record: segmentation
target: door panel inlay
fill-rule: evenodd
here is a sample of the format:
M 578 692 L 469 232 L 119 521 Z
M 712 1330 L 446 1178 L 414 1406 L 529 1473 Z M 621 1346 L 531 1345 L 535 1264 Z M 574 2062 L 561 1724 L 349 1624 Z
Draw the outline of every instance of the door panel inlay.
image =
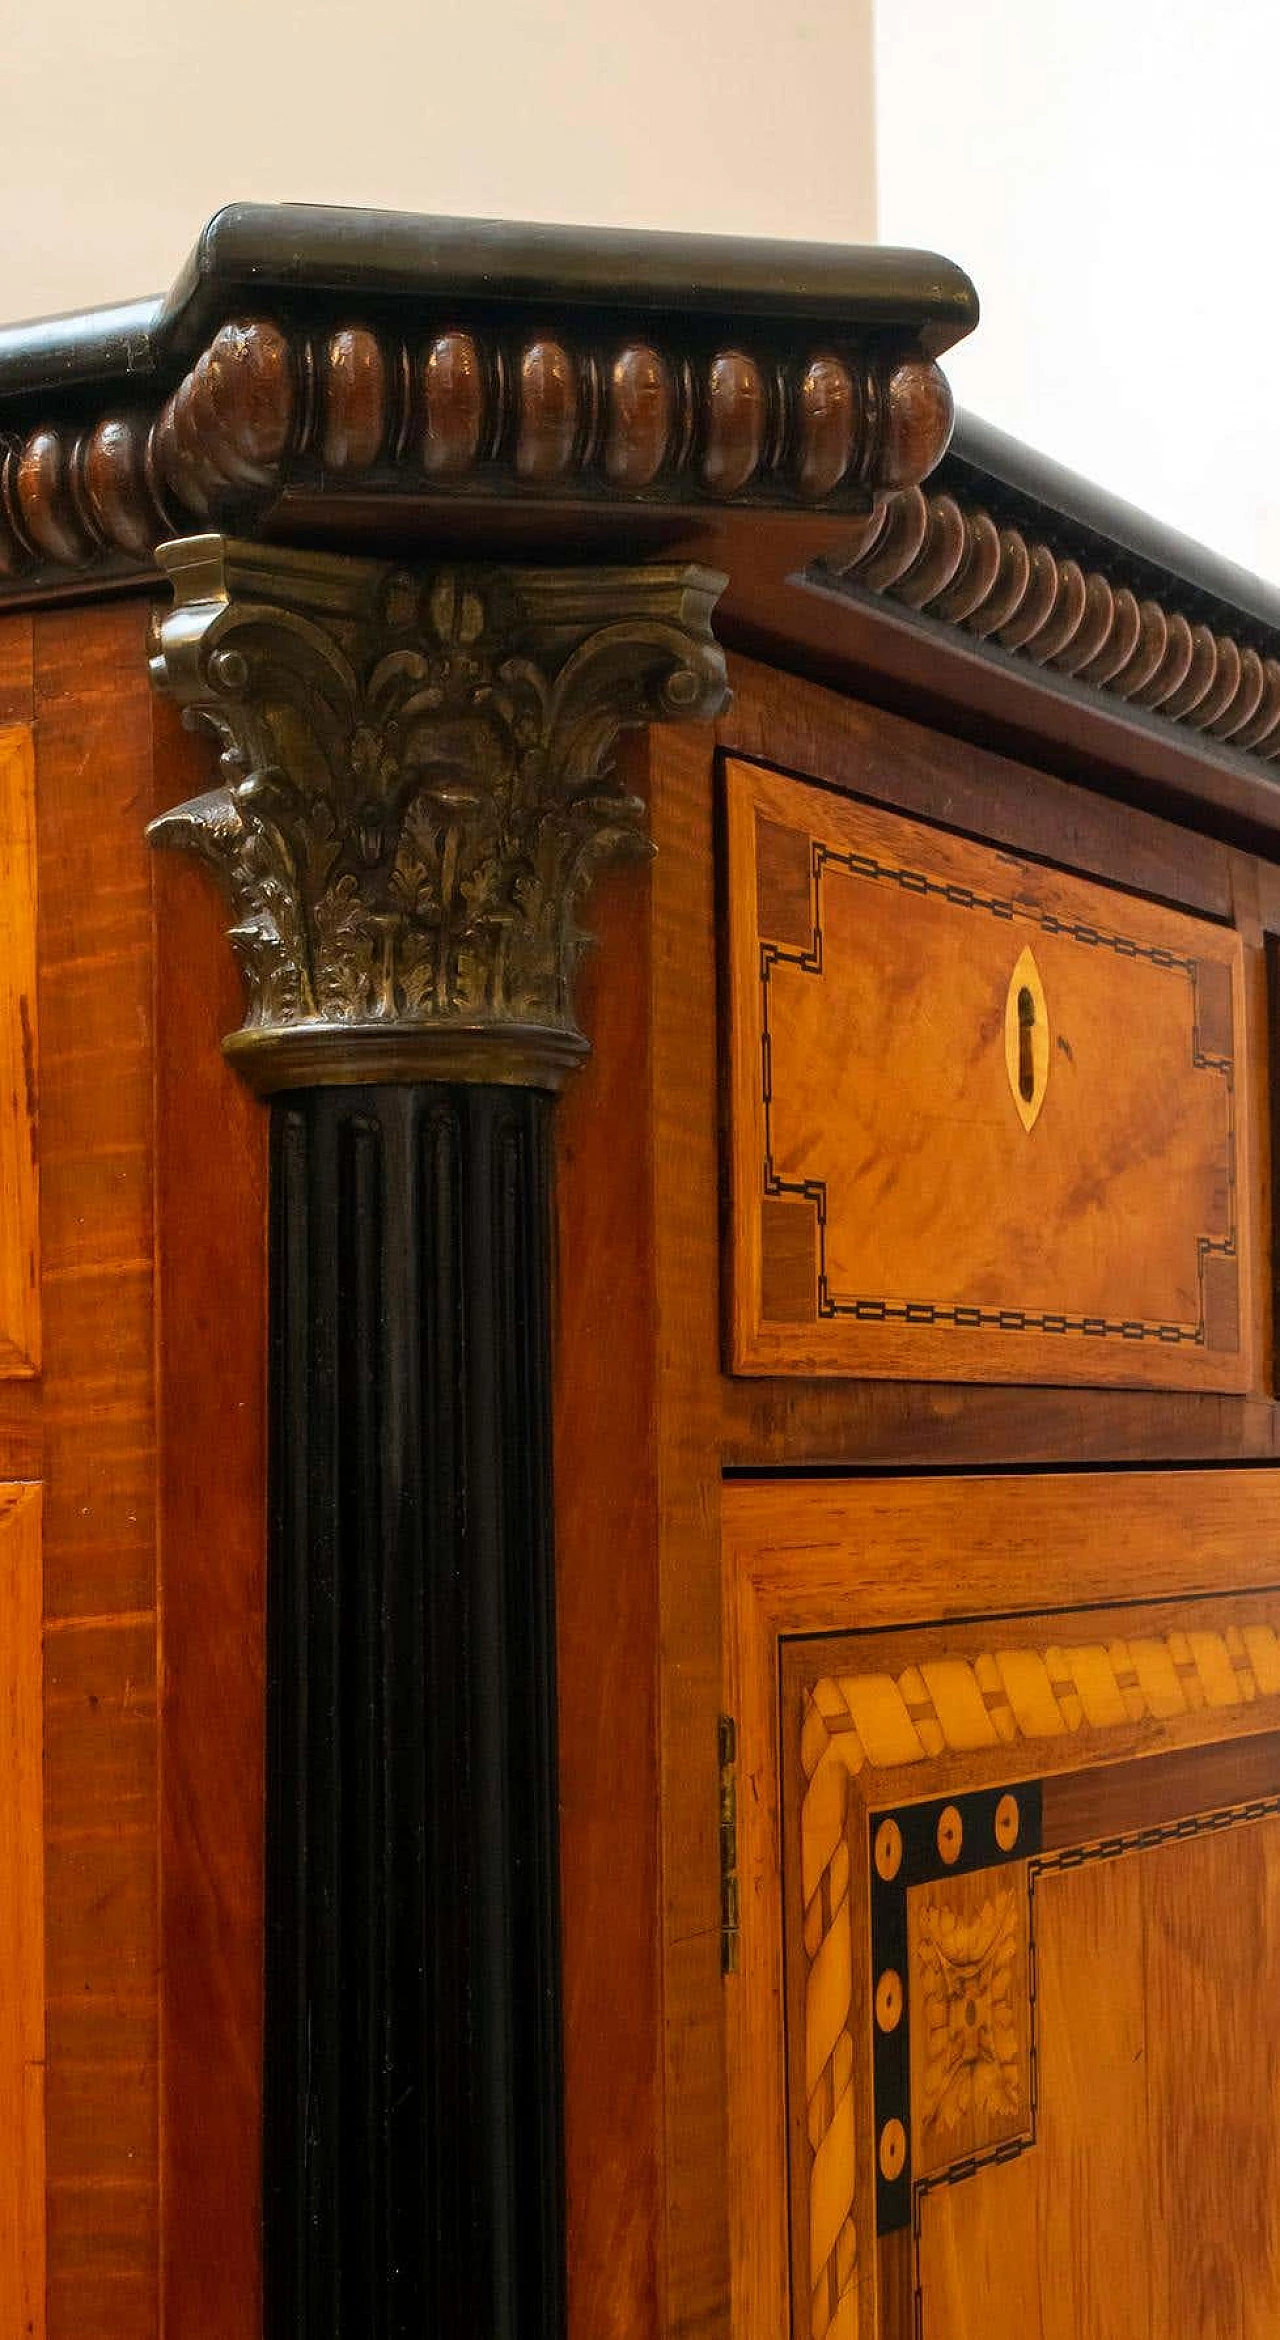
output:
M 1280 1989 L 1280 1595 L 1274 1591 L 1280 1511 L 1275 1472 L 1197 1471 L 930 1481 L 742 1483 L 724 1491 L 731 1690 L 739 1711 L 738 1877 L 743 1913 L 738 1988 L 758 1996 L 730 2020 L 738 2120 L 772 2083 L 786 2101 L 783 2259 L 774 2262 L 767 2225 L 741 2276 L 736 2329 L 763 2340 L 788 2295 L 792 2340 L 979 2340 L 987 2331 L 1165 2340 L 1174 2332 L 1269 2340 L 1280 2325 L 1280 2257 L 1272 2246 L 1280 2157 L 1270 2010 Z M 765 2129 L 741 2142 L 756 2202 L 766 2201 Z M 766 2011 L 775 1972 L 780 2031 L 775 2052 Z

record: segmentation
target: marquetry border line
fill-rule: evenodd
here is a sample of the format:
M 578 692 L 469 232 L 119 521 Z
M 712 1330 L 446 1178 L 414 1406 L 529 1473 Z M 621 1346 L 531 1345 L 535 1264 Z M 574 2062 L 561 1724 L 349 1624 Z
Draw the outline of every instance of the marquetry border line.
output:
M 816 579 L 837 588 L 845 584 L 881 595 L 1025 660 L 1268 761 L 1280 758 L 1280 661 L 1146 597 L 1142 598 L 1021 528 L 1000 523 L 983 507 L 965 505 L 947 491 L 924 492 L 914 484 L 886 497 L 871 518 L 853 559 L 812 570 Z
M 805 1694 L 800 1757 L 806 1782 L 800 1813 L 802 1920 L 807 1970 L 804 2009 L 805 2128 L 809 2144 L 809 2330 L 812 2340 L 823 2340 L 858 2276 L 858 2242 L 855 2216 L 854 1995 L 855 1957 L 850 1891 L 849 1784 L 859 1774 L 929 1761 L 944 1753 L 968 1753 L 1177 1719 L 1203 1709 L 1225 1711 L 1280 1697 L 1280 1632 L 1257 1620 L 1222 1628 L 1198 1627 L 1077 1644 L 944 1655 L 903 1669 L 821 1679 Z M 1006 2145 L 993 2147 L 989 2158 L 1009 2157 Z M 1060 1867 L 1074 1856 L 1051 1856 Z
M 1233 1054 L 1210 1054 L 1201 1046 L 1200 969 L 1204 963 L 1157 945 L 1143 945 L 1122 934 L 955 882 L 941 882 L 920 871 L 810 839 L 812 940 L 808 948 L 760 940 L 760 1057 L 763 1136 L 762 1189 L 764 1200 L 790 1196 L 813 1204 L 817 1229 L 816 1314 L 819 1321 L 844 1317 L 856 1321 L 963 1330 L 1026 1331 L 1204 1348 L 1207 1344 L 1206 1263 L 1212 1258 L 1237 1259 L 1237 1126 Z M 780 964 L 820 977 L 825 972 L 821 890 L 827 865 L 866 881 L 896 883 L 905 895 L 942 899 L 958 909 L 983 911 L 1012 925 L 1023 921 L 1040 934 L 1060 937 L 1189 978 L 1193 997 L 1192 1067 L 1222 1074 L 1227 1112 L 1227 1236 L 1197 1235 L 1198 1320 L 1193 1325 L 1010 1307 L 995 1308 L 927 1298 L 897 1301 L 880 1296 L 833 1294 L 827 1270 L 828 1189 L 825 1178 L 786 1179 L 775 1170 L 773 1154 L 774 1043 L 770 1020 L 772 972 Z

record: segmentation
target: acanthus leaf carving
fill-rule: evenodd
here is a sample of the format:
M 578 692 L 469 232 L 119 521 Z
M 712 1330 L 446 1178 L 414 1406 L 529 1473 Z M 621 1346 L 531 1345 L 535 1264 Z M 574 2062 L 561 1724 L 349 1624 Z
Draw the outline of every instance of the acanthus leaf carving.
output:
M 415 573 L 381 564 L 240 546 L 211 535 L 162 547 L 158 557 L 174 583 L 175 609 L 158 625 L 153 670 L 157 686 L 221 739 L 221 786 L 155 820 L 152 840 L 193 850 L 215 871 L 235 913 L 230 933 L 246 981 L 247 1016 L 228 1049 L 261 1086 L 289 1085 L 325 1054 L 329 1078 L 369 1078 L 358 1043 L 370 1038 L 403 1069 L 434 1066 L 442 1043 L 464 1036 L 495 1077 L 555 1076 L 585 1048 L 573 1014 L 573 975 L 586 940 L 577 911 L 597 867 L 620 854 L 647 853 L 643 806 L 618 780 L 613 756 L 624 727 L 713 716 L 727 700 L 723 658 L 709 627 L 721 579 L 694 568 L 575 571 L 446 568 Z

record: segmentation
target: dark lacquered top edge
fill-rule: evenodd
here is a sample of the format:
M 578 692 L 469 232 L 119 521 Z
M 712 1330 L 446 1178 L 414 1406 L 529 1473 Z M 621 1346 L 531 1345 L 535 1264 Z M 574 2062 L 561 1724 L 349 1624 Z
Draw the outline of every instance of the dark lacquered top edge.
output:
M 979 311 L 973 285 L 956 265 L 932 253 L 709 236 L 453 219 L 325 206 L 237 204 L 224 209 L 209 223 L 167 296 L 0 328 L 0 400 L 153 378 L 195 355 L 214 329 L 247 300 L 260 309 L 340 296 L 380 303 L 415 299 L 650 310 L 711 319 L 753 318 L 899 330 L 934 358 L 972 330 Z
M 155 376 L 157 332 L 166 305 L 162 299 L 151 298 L 0 327 L 0 398 L 9 401 L 24 396 L 65 392 L 98 384 L 126 389 L 131 380 L 148 384 Z
M 1172 579 L 1186 586 L 1192 594 L 1245 615 L 1267 629 L 1280 631 L 1280 591 L 1252 572 L 1224 558 L 1133 505 L 967 412 L 958 412 L 952 442 L 934 484 L 961 488 L 972 501 L 1015 499 L 1027 526 L 1050 534 L 1057 519 L 1074 535 L 1092 540 L 1097 566 L 1113 578 L 1117 554 L 1128 556 L 1155 580 Z M 1090 548 L 1083 543 L 1072 547 L 1081 558 Z

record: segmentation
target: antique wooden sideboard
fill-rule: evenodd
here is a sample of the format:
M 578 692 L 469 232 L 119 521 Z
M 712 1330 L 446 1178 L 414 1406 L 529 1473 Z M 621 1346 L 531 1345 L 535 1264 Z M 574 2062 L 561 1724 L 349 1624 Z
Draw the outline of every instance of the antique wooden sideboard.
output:
M 977 321 L 968 279 L 934 257 L 239 206 L 214 220 L 169 298 L 0 333 L 0 2114 L 0 2340 L 986 2340 L 1275 2340 L 1280 2318 L 1280 1465 L 1273 1326 L 1273 961 L 1280 928 L 1280 594 L 952 410 L 938 358 Z

